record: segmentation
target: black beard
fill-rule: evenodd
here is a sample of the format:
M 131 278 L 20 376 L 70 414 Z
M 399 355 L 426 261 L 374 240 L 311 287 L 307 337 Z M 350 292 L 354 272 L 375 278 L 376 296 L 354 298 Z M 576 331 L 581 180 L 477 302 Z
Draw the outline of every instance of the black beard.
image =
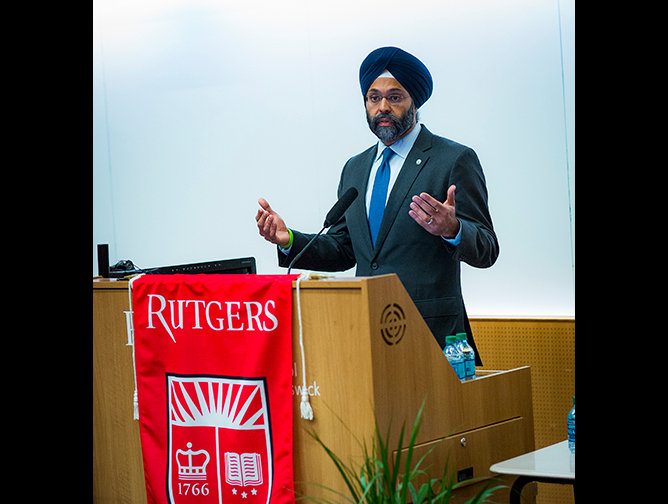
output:
M 413 126 L 414 110 L 415 110 L 413 102 L 411 106 L 403 116 L 399 118 L 391 114 L 379 114 L 371 118 L 367 111 L 367 121 L 372 132 L 383 142 L 394 142 L 408 132 Z M 389 119 L 393 124 L 389 126 L 379 126 L 378 123 L 384 119 Z

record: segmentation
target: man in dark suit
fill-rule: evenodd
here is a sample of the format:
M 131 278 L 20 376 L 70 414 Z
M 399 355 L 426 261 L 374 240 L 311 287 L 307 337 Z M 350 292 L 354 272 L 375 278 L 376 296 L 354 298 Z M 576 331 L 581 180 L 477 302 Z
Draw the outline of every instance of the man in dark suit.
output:
M 465 332 L 476 353 L 476 365 L 482 365 L 473 337 L 462 296 L 460 261 L 481 269 L 493 266 L 500 251 L 487 204 L 487 190 L 481 165 L 474 151 L 453 141 L 432 134 L 418 119 L 417 109 L 430 97 L 433 86 L 430 72 L 417 58 L 397 48 L 387 47 L 375 50 L 365 59 L 360 69 L 360 81 L 370 128 L 380 138 L 378 143 L 349 160 L 343 169 L 338 190 L 339 197 L 352 186 L 360 193 L 342 219 L 312 244 L 295 265 L 299 268 L 326 271 L 343 271 L 357 265 L 356 274 L 362 276 L 396 273 L 443 349 L 447 335 Z M 256 220 L 260 234 L 267 240 L 279 246 L 279 265 L 286 267 L 313 236 L 289 229 L 267 201 L 261 198 Z

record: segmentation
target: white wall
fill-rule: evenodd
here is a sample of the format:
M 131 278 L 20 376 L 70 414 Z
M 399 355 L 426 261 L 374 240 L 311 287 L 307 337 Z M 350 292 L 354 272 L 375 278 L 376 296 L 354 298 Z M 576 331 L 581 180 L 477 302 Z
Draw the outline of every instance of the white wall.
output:
M 574 0 L 537 0 L 423 0 L 374 2 L 367 0 L 243 0 L 94 0 L 93 53 L 93 273 L 97 274 L 96 243 L 110 243 L 110 262 L 130 258 L 141 268 L 255 255 L 259 273 L 279 273 L 274 248 L 257 235 L 254 219 L 258 196 L 265 196 L 291 227 L 307 232 L 317 232 L 328 209 L 335 201 L 340 170 L 347 159 L 376 141 L 366 124 L 358 77 L 359 64 L 370 51 L 385 44 L 399 46 L 421 59 L 434 75 L 434 95 L 421 109 L 422 120 L 432 132 L 470 146 L 478 153 L 487 177 L 491 212 L 502 250 L 497 264 L 486 271 L 463 266 L 464 295 L 470 314 L 519 315 L 574 315 L 574 265 L 569 202 L 574 213 Z M 563 43 L 563 87 L 560 39 Z

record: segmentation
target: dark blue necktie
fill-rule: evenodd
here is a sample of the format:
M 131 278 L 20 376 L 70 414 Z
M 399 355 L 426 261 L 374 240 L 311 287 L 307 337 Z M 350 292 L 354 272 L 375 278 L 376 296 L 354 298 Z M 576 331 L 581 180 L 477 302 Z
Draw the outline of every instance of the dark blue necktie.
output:
M 376 174 L 372 192 L 369 210 L 369 223 L 373 245 L 375 248 L 376 241 L 382 220 L 386 203 L 391 169 L 390 171 L 389 160 L 394 153 L 389 147 L 382 152 L 382 162 Z

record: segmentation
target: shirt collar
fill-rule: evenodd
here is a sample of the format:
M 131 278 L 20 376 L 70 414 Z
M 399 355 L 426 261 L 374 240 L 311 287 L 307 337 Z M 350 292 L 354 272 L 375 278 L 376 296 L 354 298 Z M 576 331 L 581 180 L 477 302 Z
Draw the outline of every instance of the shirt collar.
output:
M 419 121 L 414 128 L 410 132 L 410 133 L 400 140 L 391 145 L 390 147 L 394 152 L 405 160 L 413 146 L 422 128 L 422 124 Z M 388 147 L 379 140 L 377 152 L 376 161 L 382 156 L 382 152 Z

